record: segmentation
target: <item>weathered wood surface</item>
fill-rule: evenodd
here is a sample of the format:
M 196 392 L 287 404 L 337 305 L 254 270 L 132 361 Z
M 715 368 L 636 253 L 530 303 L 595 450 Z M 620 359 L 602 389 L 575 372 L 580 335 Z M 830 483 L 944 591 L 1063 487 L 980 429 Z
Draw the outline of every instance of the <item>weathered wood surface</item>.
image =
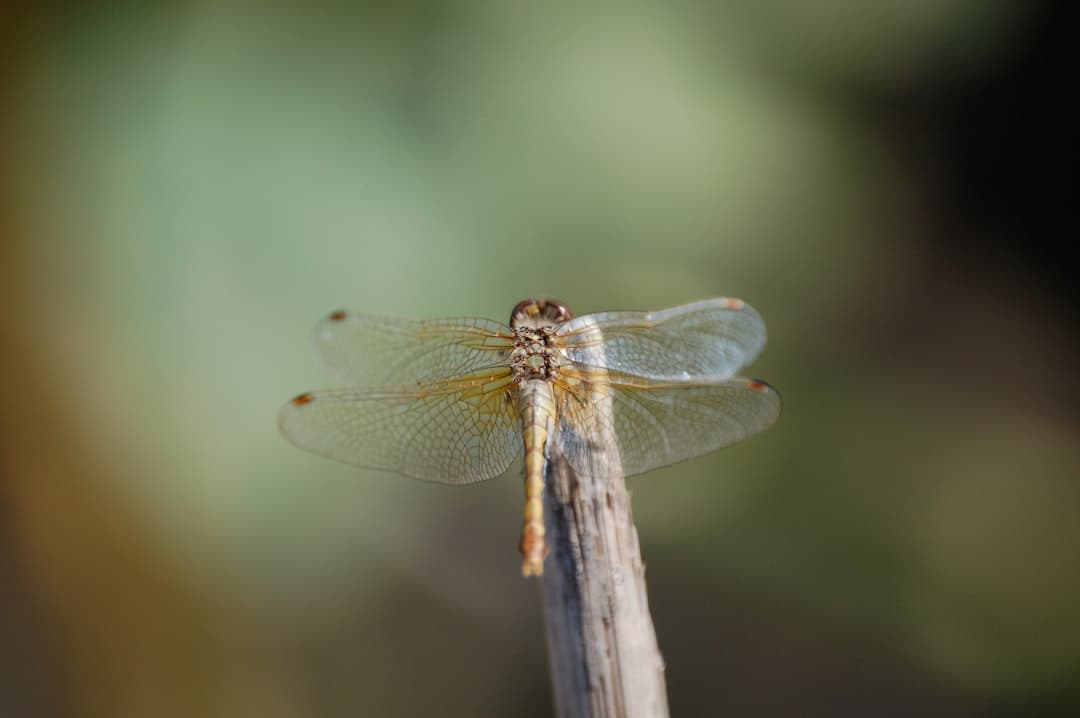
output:
M 644 567 L 617 450 L 604 451 L 605 443 L 597 442 L 589 476 L 579 475 L 559 454 L 552 452 L 545 468 L 545 523 L 551 550 L 542 579 L 549 655 L 556 713 L 561 718 L 666 718 L 668 712 L 663 663 L 648 606 Z

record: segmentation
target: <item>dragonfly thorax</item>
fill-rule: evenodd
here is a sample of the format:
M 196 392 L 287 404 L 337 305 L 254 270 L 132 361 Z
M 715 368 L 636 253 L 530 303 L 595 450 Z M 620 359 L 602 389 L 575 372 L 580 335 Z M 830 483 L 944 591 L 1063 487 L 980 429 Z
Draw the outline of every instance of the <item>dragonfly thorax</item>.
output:
M 557 372 L 557 353 L 552 344 L 553 327 L 534 328 L 528 327 L 519 327 L 514 329 L 514 347 L 510 355 L 510 365 L 514 372 L 514 381 L 519 382 L 529 379 L 548 379 L 554 377 Z
M 553 336 L 556 330 L 574 315 L 563 303 L 549 299 L 527 299 L 518 303 L 511 314 L 511 326 L 514 333 L 514 347 L 510 356 L 510 365 L 514 372 L 514 381 L 519 383 L 528 379 L 550 379 L 556 375 L 558 354 L 553 346 Z

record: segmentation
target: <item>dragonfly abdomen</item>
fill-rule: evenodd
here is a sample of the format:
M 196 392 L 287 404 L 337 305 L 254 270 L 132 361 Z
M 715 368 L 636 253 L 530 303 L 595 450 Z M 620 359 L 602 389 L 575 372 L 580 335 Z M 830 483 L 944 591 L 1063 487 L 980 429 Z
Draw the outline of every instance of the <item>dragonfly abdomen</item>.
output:
M 544 466 L 547 443 L 555 428 L 556 408 L 550 382 L 540 380 L 527 380 L 522 382 L 519 398 L 524 451 L 525 475 L 525 494 L 524 517 L 521 540 L 519 548 L 523 559 L 522 572 L 524 576 L 541 575 L 543 571 L 543 561 L 548 551 L 546 543 L 543 510 Z

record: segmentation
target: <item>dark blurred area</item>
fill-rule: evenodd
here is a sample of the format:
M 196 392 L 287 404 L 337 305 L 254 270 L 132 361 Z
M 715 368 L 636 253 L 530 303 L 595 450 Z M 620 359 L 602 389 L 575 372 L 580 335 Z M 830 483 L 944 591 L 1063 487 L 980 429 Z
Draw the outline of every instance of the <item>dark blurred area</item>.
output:
M 1036 3 L 1026 7 L 1027 16 L 1019 19 L 1024 35 L 1007 64 L 960 87 L 930 85 L 930 91 L 913 103 L 928 114 L 940 171 L 946 179 L 945 190 L 933 198 L 934 225 L 942 230 L 934 240 L 946 264 L 964 266 L 975 260 L 974 271 L 1000 278 L 1002 284 L 1021 282 L 1026 290 L 1062 297 L 1061 310 L 1075 319 L 1075 287 L 1070 280 L 1069 257 L 1061 238 L 1070 234 L 1065 188 L 1055 180 L 1064 157 L 1060 140 L 1074 117 L 1059 70 L 1067 65 L 1067 24 L 1062 3 Z
M 755 441 L 630 481 L 673 715 L 1074 716 L 1080 703 L 1080 477 L 1075 284 L 1066 251 L 1074 224 L 1057 171 L 1069 145 L 1064 4 L 995 0 L 677 4 L 249 3 L 2 4 L 0 8 L 0 343 L 7 402 L 0 416 L 0 716 L 543 716 L 551 712 L 538 587 L 517 574 L 520 482 L 509 478 L 455 490 L 333 464 L 296 450 L 275 433 L 277 407 L 299 391 L 332 385 L 306 342 L 315 320 L 340 306 L 407 316 L 486 316 L 501 321 L 523 296 L 552 294 L 582 313 L 607 309 L 658 309 L 710 296 L 741 296 L 766 317 L 771 343 L 749 373 L 778 386 L 786 402 L 780 423 Z

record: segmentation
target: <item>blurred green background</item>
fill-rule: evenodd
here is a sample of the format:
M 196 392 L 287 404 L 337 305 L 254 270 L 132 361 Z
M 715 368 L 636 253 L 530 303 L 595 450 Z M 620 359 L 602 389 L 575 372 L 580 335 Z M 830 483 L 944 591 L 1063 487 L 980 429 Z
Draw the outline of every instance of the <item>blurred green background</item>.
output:
M 750 373 L 773 382 L 786 398 L 782 421 L 753 442 L 630 481 L 674 715 L 1029 715 L 1067 712 L 1080 702 L 1080 502 L 1076 360 L 1067 271 L 1043 255 L 1049 222 L 1029 224 L 1050 192 L 1028 158 L 1057 145 L 1038 113 L 1051 6 L 1002 0 L 716 3 L 259 3 L 230 1 L 85 5 L 10 3 L 0 10 L 0 280 L 5 292 L 0 359 L 7 402 L 0 419 L 0 714 L 7 716 L 543 716 L 551 712 L 538 585 L 518 575 L 520 484 L 515 478 L 454 490 L 336 464 L 293 448 L 276 433 L 277 408 L 299 391 L 333 385 L 308 344 L 312 324 L 336 307 L 420 317 L 476 315 L 505 320 L 515 301 L 537 293 L 564 299 L 574 310 L 657 309 L 720 294 L 745 298 L 766 317 L 771 342 Z

